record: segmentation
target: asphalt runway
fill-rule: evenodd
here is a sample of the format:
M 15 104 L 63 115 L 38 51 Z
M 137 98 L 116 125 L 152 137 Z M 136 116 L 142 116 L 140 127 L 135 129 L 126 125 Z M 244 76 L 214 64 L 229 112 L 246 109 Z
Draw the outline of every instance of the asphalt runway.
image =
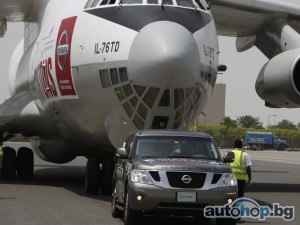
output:
M 111 217 L 109 196 L 89 196 L 84 193 L 84 180 L 86 159 L 80 156 L 70 163 L 62 165 L 53 164 L 42 161 L 35 157 L 35 179 L 32 181 L 22 181 L 18 180 L 8 181 L 0 180 L 0 225 L 120 225 L 124 222 L 120 219 L 115 219 Z M 253 161 L 253 175 L 254 183 L 245 196 L 255 200 L 261 205 L 269 206 L 274 203 L 278 203 L 283 206 L 295 206 L 296 215 L 294 220 L 290 222 L 286 222 L 281 219 L 268 219 L 265 221 L 260 221 L 252 219 L 243 219 L 239 224 L 251 225 L 260 224 L 270 224 L 279 225 L 283 224 L 296 225 L 300 225 L 300 218 L 298 210 L 300 210 L 300 181 L 299 177 L 300 167 L 300 152 L 282 152 L 270 151 L 254 152 L 248 151 Z M 169 218 L 159 217 L 145 217 L 143 225 L 153 224 L 160 225 L 170 224 L 175 225 L 183 224 L 188 225 L 205 224 L 212 225 L 216 224 L 214 220 L 203 222 L 196 221 L 192 218 L 183 218 L 173 217 Z

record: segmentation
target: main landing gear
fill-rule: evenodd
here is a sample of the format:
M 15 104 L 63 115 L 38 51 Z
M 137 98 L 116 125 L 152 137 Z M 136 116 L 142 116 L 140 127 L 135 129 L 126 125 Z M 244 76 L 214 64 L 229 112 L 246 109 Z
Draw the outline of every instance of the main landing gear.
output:
M 114 159 L 112 158 L 101 159 L 101 162 L 98 158 L 94 157 L 89 157 L 86 165 L 85 186 L 85 190 L 87 194 L 94 195 L 99 193 L 99 188 L 100 190 L 102 195 L 111 195 L 112 191 L 112 178 L 114 167 Z
M 30 148 L 22 147 L 17 151 L 17 155 L 15 150 L 16 149 L 14 149 L 10 147 L 3 147 L 3 161 L 1 171 L 1 177 L 4 179 L 16 179 L 16 178 L 28 180 L 33 178 L 34 174 L 34 159 L 33 152 Z

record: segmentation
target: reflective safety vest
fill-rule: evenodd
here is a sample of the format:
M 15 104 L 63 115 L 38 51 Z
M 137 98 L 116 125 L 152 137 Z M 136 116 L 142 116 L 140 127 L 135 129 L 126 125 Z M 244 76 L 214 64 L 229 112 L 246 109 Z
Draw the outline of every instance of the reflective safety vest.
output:
M 236 150 L 231 151 L 234 152 L 235 156 L 235 158 L 234 162 L 230 163 L 229 166 L 231 167 L 232 171 L 235 175 L 238 180 L 246 180 L 247 178 L 246 168 L 245 157 L 245 153 L 243 151 L 234 149 Z

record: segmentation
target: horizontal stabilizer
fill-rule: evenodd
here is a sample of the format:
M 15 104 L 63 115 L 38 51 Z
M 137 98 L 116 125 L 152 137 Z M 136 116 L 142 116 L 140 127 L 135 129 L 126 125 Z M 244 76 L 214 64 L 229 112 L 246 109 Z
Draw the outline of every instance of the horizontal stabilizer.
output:
M 6 18 L 8 22 L 20 22 L 25 21 L 25 18 L 29 15 L 32 5 L 33 7 L 33 1 L 35 0 L 0 0 L 0 20 Z

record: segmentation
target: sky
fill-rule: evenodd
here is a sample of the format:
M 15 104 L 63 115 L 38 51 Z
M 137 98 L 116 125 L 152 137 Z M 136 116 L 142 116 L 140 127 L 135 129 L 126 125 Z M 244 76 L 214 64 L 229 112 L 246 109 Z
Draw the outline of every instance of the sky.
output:
M 262 67 L 268 60 L 255 46 L 246 52 L 238 53 L 235 47 L 235 38 L 223 37 L 219 37 L 220 57 L 220 64 L 226 64 L 228 69 L 225 73 L 218 75 L 217 82 L 226 84 L 226 92 L 225 115 L 235 119 L 241 116 L 250 115 L 259 118 L 259 121 L 263 123 L 264 126 L 276 124 L 284 119 L 291 121 L 295 124 L 300 123 L 300 109 L 271 109 L 264 106 L 264 101 L 259 98 L 255 90 L 255 85 L 256 79 Z M 17 44 L 23 37 L 23 23 L 9 23 L 7 32 L 4 38 L 0 38 L 0 103 L 9 98 L 8 83 L 8 67 L 11 56 Z M 287 0 L 290 2 L 299 3 L 299 0 Z

